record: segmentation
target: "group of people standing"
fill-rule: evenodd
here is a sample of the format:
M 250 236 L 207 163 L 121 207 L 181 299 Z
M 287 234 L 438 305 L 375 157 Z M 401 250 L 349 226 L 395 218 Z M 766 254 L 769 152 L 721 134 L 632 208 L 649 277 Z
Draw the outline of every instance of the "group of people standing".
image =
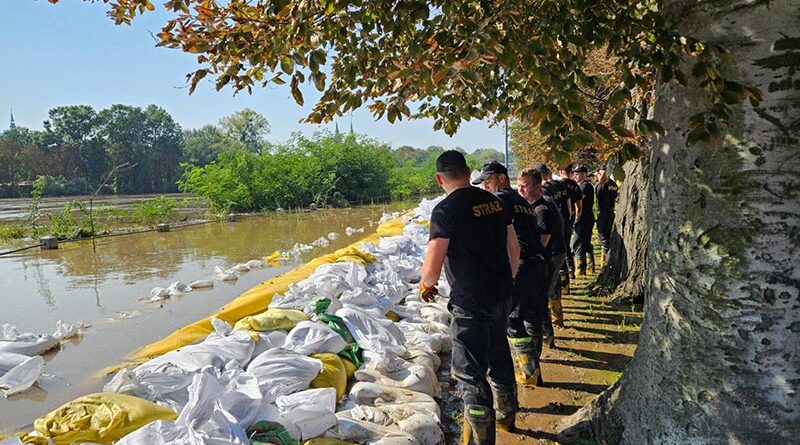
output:
M 561 294 L 569 285 L 569 279 L 596 269 L 592 246 L 592 233 L 596 220 L 603 251 L 607 251 L 618 187 L 601 166 L 597 172 L 597 187 L 588 181 L 588 167 L 567 165 L 559 170 L 560 178 L 556 179 L 546 164 L 539 164 L 519 172 L 516 191 L 512 186 L 507 167 L 495 161 L 484 165 L 478 176 L 472 179 L 464 157 L 459 151 L 446 151 L 438 157 L 436 179 L 447 195 L 433 210 L 430 222 L 430 239 L 420 281 L 420 298 L 430 302 L 438 293 L 436 286 L 443 268 L 451 288 L 449 305 L 453 343 L 451 372 L 464 403 L 463 445 L 495 444 L 495 428 L 513 432 L 518 408 L 516 384 L 541 385 L 540 357 L 543 345 L 554 341 L 553 325 L 564 327 Z M 593 213 L 596 199 L 598 214 Z

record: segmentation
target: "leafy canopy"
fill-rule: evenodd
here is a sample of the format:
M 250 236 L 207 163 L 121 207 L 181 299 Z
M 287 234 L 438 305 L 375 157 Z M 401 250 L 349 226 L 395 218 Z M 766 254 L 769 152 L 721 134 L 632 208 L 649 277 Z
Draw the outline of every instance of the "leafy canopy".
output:
M 633 102 L 635 90 L 648 88 L 648 77 L 656 76 L 660 82 L 676 82 L 686 85 L 692 77 L 709 95 L 709 109 L 691 118 L 688 142 L 709 141 L 719 134 L 731 112 L 728 106 L 748 98 L 757 103 L 760 97 L 758 91 L 722 77 L 720 68 L 728 56 L 724 49 L 680 34 L 664 18 L 658 0 L 497 0 L 491 1 L 405 0 L 383 1 L 345 0 L 167 0 L 163 6 L 174 13 L 158 34 L 158 45 L 194 53 L 201 67 L 188 75 L 191 91 L 205 77 L 212 76 L 218 90 L 226 86 L 250 92 L 255 85 L 288 84 L 296 103 L 304 104 L 302 85 L 308 81 L 323 93 L 306 120 L 313 123 L 326 121 L 365 105 L 377 117 L 393 122 L 405 118 L 433 117 L 434 127 L 452 135 L 463 121 L 482 119 L 500 121 L 514 117 L 537 128 L 558 157 L 566 158 L 568 152 L 605 140 L 613 141 L 621 154 L 638 155 L 638 134 L 664 131 L 658 123 L 644 118 Z M 599 97 L 594 92 L 601 79 L 586 70 L 588 54 L 602 50 L 614 63 L 620 79 L 614 89 Z M 119 24 L 128 24 L 137 16 L 155 8 L 151 0 L 87 0 L 109 3 L 111 17 Z M 586 116 L 599 99 L 611 119 L 608 126 Z M 637 120 L 634 130 L 625 127 L 625 118 Z

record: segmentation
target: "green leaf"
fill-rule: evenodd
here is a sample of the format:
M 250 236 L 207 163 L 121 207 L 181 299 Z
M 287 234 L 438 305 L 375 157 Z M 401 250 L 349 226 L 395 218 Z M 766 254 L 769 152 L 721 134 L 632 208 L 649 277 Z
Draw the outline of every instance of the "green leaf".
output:
M 289 58 L 285 57 L 281 59 L 280 63 L 281 69 L 284 73 L 288 75 L 292 74 L 292 73 L 294 69 L 294 65 L 293 61 Z
M 630 96 L 630 93 L 628 89 L 619 89 L 612 94 L 609 98 L 607 102 L 609 107 L 613 108 L 617 108 L 621 106 L 626 103 Z

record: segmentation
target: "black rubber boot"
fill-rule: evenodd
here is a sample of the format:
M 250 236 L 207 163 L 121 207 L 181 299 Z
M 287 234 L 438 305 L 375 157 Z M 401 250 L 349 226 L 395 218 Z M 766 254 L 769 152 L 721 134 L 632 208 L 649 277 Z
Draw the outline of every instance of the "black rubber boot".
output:
M 529 385 L 542 385 L 541 370 L 539 364 L 539 357 L 541 353 L 541 337 L 529 337 L 527 338 L 510 338 L 512 352 L 518 365 L 515 369 L 515 378 L 518 383 Z M 537 346 L 533 340 L 538 340 L 539 345 L 537 350 Z
M 495 445 L 495 434 L 494 413 L 493 409 L 485 406 L 468 404 L 470 405 L 465 405 L 462 436 L 462 445 Z
M 494 398 L 495 424 L 496 430 L 501 430 L 509 432 L 515 432 L 515 424 L 516 414 L 518 410 L 518 405 L 517 394 L 515 385 L 498 385 L 492 384 L 493 400 Z
M 586 262 L 586 253 L 582 253 L 578 255 L 578 264 L 577 275 L 580 276 L 585 276 L 586 274 L 587 263 Z
M 593 252 L 589 252 L 588 255 L 589 262 L 588 266 L 588 270 L 593 274 L 597 273 L 596 272 L 595 258 Z

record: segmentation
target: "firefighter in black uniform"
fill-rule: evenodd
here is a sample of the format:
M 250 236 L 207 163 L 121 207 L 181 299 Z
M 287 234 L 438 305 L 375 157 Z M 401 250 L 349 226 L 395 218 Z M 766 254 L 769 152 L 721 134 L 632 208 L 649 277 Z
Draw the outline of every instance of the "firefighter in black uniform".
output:
M 582 205 L 576 217 L 572 242 L 572 248 L 574 255 L 578 258 L 577 273 L 580 275 L 586 275 L 587 269 L 587 255 L 589 262 L 588 268 L 593 272 L 595 271 L 595 264 L 591 239 L 595 221 L 594 208 L 593 210 L 595 193 L 594 188 L 588 180 L 588 167 L 581 165 L 574 169 L 575 176 L 575 180 L 579 182 L 580 189 L 583 195 Z
M 601 166 L 597 172 L 598 185 L 596 191 L 598 216 L 597 219 L 597 226 L 598 236 L 602 249 L 600 265 L 604 265 L 609 251 L 609 242 L 614 223 L 614 209 L 619 190 L 617 183 L 607 175 L 607 170 L 605 166 Z
M 501 399 L 494 400 L 493 387 L 515 387 L 513 364 L 506 336 L 507 318 L 513 283 L 513 277 L 519 265 L 519 246 L 510 213 L 499 198 L 484 190 L 470 185 L 469 169 L 461 152 L 450 150 L 441 154 L 436 161 L 436 180 L 448 195 L 432 211 L 430 223 L 430 237 L 420 282 L 420 298 L 424 301 L 432 301 L 438 292 L 436 287 L 443 265 L 451 289 L 448 307 L 451 313 L 452 357 L 451 374 L 457 382 L 458 392 L 464 402 L 463 445 L 493 445 L 495 441 L 495 413 L 493 406 L 505 401 Z M 499 412 L 514 411 L 500 406 Z M 507 419 L 497 418 L 501 423 Z
M 520 247 L 520 264 L 512 292 L 512 303 L 508 321 L 507 333 L 512 353 L 517 364 L 516 381 L 522 384 L 541 384 L 541 370 L 539 364 L 542 342 L 542 325 L 547 316 L 547 297 L 548 271 L 544 248 L 537 227 L 537 220 L 533 208 L 523 196 L 511 187 L 506 167 L 496 161 L 484 165 L 479 176 L 474 180 L 472 184 L 483 184 L 484 188 L 500 198 L 512 213 L 513 223 Z M 541 196 L 540 179 L 537 185 Z
M 572 164 L 567 164 L 558 171 L 561 177 L 560 182 L 566 191 L 566 197 L 569 203 L 566 209 L 567 213 L 565 218 L 562 209 L 562 217 L 564 217 L 565 234 L 564 239 L 569 244 L 573 234 L 573 230 L 577 215 L 581 212 L 583 200 L 583 196 L 580 188 L 578 184 L 572 177 Z M 567 257 L 566 264 L 571 278 L 575 279 L 575 269 L 574 254 L 572 249 L 567 249 Z

